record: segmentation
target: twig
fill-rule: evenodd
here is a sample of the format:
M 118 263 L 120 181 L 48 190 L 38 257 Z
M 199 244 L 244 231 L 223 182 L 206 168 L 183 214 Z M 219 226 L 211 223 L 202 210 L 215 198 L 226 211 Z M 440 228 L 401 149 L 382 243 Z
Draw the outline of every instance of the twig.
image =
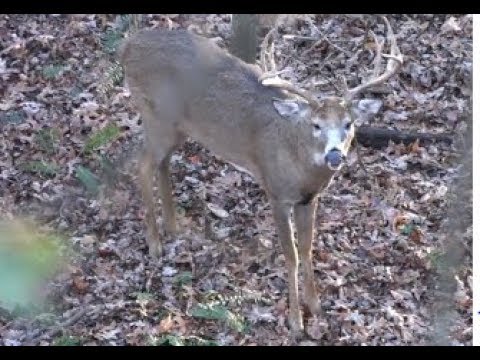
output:
M 312 45 L 312 47 L 306 50 L 302 55 L 304 55 L 312 50 L 319 45 L 324 41 L 325 41 L 330 45 L 339 51 L 344 53 L 345 54 L 349 57 L 353 56 L 352 55 L 352 53 L 347 50 L 346 50 L 335 44 L 328 39 L 326 35 L 325 34 L 322 38 Z
M 281 37 L 286 40 L 291 40 L 295 39 L 304 40 L 314 41 L 318 41 L 318 37 L 307 36 L 288 34 L 284 35 Z
M 161 273 L 162 264 L 161 260 L 154 264 L 154 266 L 150 269 L 150 273 L 148 276 L 146 280 L 145 286 L 145 290 L 149 293 L 152 285 L 153 277 L 159 273 Z
M 363 172 L 366 177 L 368 174 L 365 166 L 363 160 L 361 153 L 360 154 L 359 144 L 356 138 L 354 138 L 356 152 L 359 165 Z
M 301 54 L 302 57 L 312 51 L 324 41 L 325 41 L 334 48 L 350 57 L 353 55 L 348 51 L 335 44 L 331 41 L 328 39 L 327 35 L 323 35 L 316 25 L 313 24 L 313 21 L 308 21 L 309 25 L 313 28 L 314 28 L 314 32 L 320 35 L 320 39 L 315 42 L 312 46 Z M 325 29 L 325 33 L 329 33 L 328 32 L 334 23 L 330 23 L 326 30 Z
M 328 60 L 333 56 L 333 53 L 329 53 L 326 57 L 322 62 L 318 69 L 317 70 L 317 71 L 319 74 L 321 70 L 328 64 Z
M 52 338 L 63 331 L 66 328 L 71 326 L 80 320 L 87 312 L 87 308 L 86 307 L 81 309 L 75 314 L 63 322 L 51 329 L 45 333 L 37 336 L 35 337 L 31 340 L 31 344 L 33 344 L 37 342 L 42 338 L 46 337 L 47 338 Z

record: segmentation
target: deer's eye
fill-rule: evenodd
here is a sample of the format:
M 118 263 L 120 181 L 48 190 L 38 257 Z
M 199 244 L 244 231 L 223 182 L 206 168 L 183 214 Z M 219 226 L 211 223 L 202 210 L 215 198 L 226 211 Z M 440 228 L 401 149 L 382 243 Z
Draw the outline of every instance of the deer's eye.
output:
M 351 121 L 345 124 L 345 128 L 347 131 L 350 130 L 351 126 L 352 126 L 352 122 Z
M 317 131 L 321 131 L 321 127 L 317 124 L 313 124 L 314 129 Z

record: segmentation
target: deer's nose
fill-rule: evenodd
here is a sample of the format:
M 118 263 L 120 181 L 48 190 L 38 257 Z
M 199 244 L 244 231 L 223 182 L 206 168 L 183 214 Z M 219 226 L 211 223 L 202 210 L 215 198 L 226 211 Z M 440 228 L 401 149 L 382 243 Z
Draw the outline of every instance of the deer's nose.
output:
M 332 169 L 335 170 L 339 168 L 342 163 L 344 159 L 344 157 L 341 151 L 337 149 L 331 149 L 325 156 L 325 161 L 328 166 Z

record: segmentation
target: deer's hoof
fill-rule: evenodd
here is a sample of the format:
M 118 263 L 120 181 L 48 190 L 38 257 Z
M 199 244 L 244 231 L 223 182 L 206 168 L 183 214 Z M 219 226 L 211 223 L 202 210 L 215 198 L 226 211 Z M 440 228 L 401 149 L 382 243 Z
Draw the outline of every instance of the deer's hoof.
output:
M 320 301 L 317 300 L 317 299 L 313 299 L 307 302 L 308 309 L 312 315 L 321 315 L 322 313 L 322 311 Z
M 303 338 L 305 334 L 304 329 L 304 327 L 301 319 L 289 319 L 290 331 L 290 335 L 292 339 L 292 340 L 297 341 Z
M 161 259 L 163 253 L 162 250 L 162 246 L 160 242 L 155 242 L 157 243 L 150 243 L 149 246 L 149 254 L 152 259 L 157 260 L 157 261 Z

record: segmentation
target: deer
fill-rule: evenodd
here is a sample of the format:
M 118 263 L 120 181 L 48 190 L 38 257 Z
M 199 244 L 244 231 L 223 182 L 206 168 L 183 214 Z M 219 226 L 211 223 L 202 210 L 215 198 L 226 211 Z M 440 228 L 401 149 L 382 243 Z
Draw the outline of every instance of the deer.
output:
M 288 279 L 288 321 L 290 334 L 296 339 L 301 338 L 304 330 L 299 301 L 299 265 L 301 261 L 304 280 L 304 300 L 311 314 L 320 314 L 321 308 L 316 288 L 312 258 L 312 248 L 317 205 L 319 194 L 330 186 L 333 176 L 344 166 L 355 132 L 355 123 L 363 114 L 357 97 L 368 89 L 385 82 L 400 71 L 403 59 L 390 23 L 383 16 L 391 49 L 389 54 L 383 54 L 384 38 L 380 42 L 371 30 L 376 45 L 372 77 L 353 88 L 349 88 L 343 76 L 339 96 L 319 96 L 279 77 L 274 58 L 274 27 L 265 37 L 261 45 L 260 65 L 246 63 L 220 47 L 214 41 L 186 30 L 143 29 L 123 41 L 119 53 L 119 58 L 125 72 L 125 80 L 134 103 L 141 115 L 144 132 L 144 150 L 140 160 L 139 179 L 145 208 L 146 238 L 150 256 L 159 260 L 162 255 L 162 240 L 175 235 L 177 231 L 169 165 L 172 153 L 190 137 L 217 156 L 241 169 L 246 169 L 264 189 L 271 207 L 276 233 L 284 255 Z M 153 176 L 156 170 L 158 179 L 163 218 L 163 230 L 161 234 L 156 223 Z M 382 58 L 387 58 L 387 63 L 382 73 Z M 296 244 L 293 235 L 296 227 Z

